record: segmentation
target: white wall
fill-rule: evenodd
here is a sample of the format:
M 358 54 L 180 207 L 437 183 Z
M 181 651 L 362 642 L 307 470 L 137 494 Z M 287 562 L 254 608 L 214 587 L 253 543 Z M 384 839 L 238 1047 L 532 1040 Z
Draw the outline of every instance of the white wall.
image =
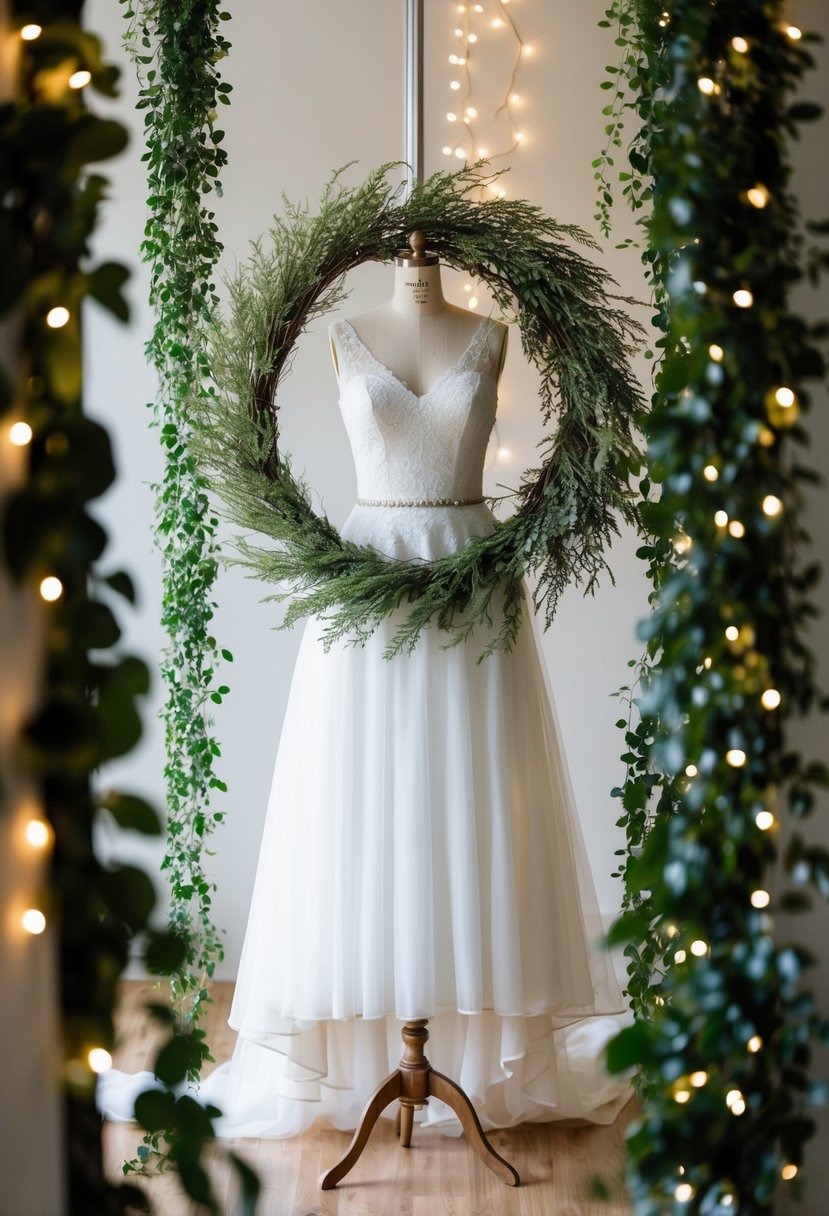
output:
M 402 95 L 403 5 L 374 0 L 359 8 L 317 0 L 289 0 L 275 9 L 262 1 L 232 7 L 226 77 L 234 86 L 231 106 L 223 110 L 229 155 L 224 198 L 215 203 L 228 266 L 245 257 L 249 240 L 266 229 L 284 190 L 291 198 L 316 198 L 332 169 L 356 158 L 347 180 L 357 182 L 374 166 L 403 156 Z M 163 640 L 158 626 L 159 564 L 152 547 L 150 481 L 159 476 L 160 460 L 145 406 L 154 389 L 142 350 L 149 328 L 145 269 L 136 260 L 144 214 L 140 135 L 132 69 L 125 63 L 124 96 L 113 108 L 135 133 L 129 151 L 110 167 L 114 195 L 96 242 L 100 255 L 118 256 L 135 270 L 129 290 L 135 314 L 127 330 L 90 308 L 86 328 L 89 408 L 113 430 L 119 474 L 117 485 L 100 504 L 122 561 L 136 576 L 142 595 L 140 611 L 128 629 L 130 643 L 154 664 Z M 223 752 L 221 774 L 229 784 L 227 825 L 215 836 L 216 917 L 227 932 L 227 959 L 219 974 L 232 978 L 238 960 L 271 775 L 299 633 L 274 632 L 280 610 L 258 602 L 264 590 L 232 568 L 220 577 L 216 635 L 236 656 L 225 678 L 233 691 L 215 717 Z M 619 898 L 612 872 L 621 834 L 612 826 L 618 809 L 607 793 L 621 776 L 616 702 L 609 696 L 627 677 L 626 661 L 639 653 L 633 625 L 644 610 L 646 588 L 628 535 L 614 549 L 617 587 L 585 601 L 577 590 L 567 596 L 544 646 L 602 909 L 612 916 Z M 528 197 L 558 219 L 593 229 L 592 159 L 603 140 L 599 84 L 609 48 L 591 10 L 560 3 L 516 6 L 516 18 L 533 51 L 518 87 L 525 100 L 522 119 L 528 138 L 505 184 L 511 195 Z M 323 325 L 306 335 L 282 397 L 286 446 L 301 460 L 335 521 L 344 519 L 355 491 L 350 458 L 339 415 Z M 504 379 L 499 417 L 499 439 L 514 455 L 490 471 L 490 484 L 511 479 L 538 460 L 534 447 L 540 436 L 533 377 L 523 365 L 516 333 Z M 455 48 L 453 6 L 434 0 L 427 4 L 427 171 L 460 164 L 440 154 L 449 130 L 444 115 L 453 100 L 447 56 Z M 110 768 L 107 779 L 147 791 L 162 803 L 162 730 L 155 717 L 162 691 L 157 679 L 146 715 L 146 739 L 131 758 Z M 391 270 L 371 265 L 355 272 L 346 311 L 358 311 L 389 295 Z M 623 293 L 645 297 L 636 253 L 608 250 L 603 261 L 620 279 Z M 89 26 L 103 33 L 112 56 L 122 60 L 117 6 L 92 0 Z M 475 99 L 481 111 L 507 87 L 502 63 L 491 60 Z M 125 839 L 101 844 L 103 851 L 142 857 L 156 867 L 161 845 Z M 461 282 L 448 288 L 456 301 L 464 299 Z M 626 232 L 630 222 L 620 210 L 619 223 Z

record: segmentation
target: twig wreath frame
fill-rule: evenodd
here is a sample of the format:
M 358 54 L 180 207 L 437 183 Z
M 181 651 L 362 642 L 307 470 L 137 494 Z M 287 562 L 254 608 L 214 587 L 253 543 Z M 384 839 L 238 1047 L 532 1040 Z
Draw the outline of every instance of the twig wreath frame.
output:
M 533 602 L 549 626 L 564 588 L 575 583 L 592 593 L 607 564 L 606 552 L 620 520 L 638 522 L 632 481 L 642 461 L 634 433 L 645 405 L 627 363 L 641 328 L 617 305 L 634 302 L 608 292 L 613 280 L 562 239 L 595 249 L 597 244 L 578 226 L 558 224 L 529 202 L 495 197 L 478 202 L 483 179 L 474 168 L 431 176 L 403 200 L 390 179 L 395 163 L 380 167 L 355 189 L 342 184 L 340 169 L 327 184 L 316 213 L 286 200 L 270 231 L 271 245 L 255 239 L 249 260 L 226 280 L 230 307 L 211 325 L 209 363 L 213 384 L 200 402 L 201 418 L 195 449 L 209 483 L 225 504 L 230 521 L 277 543 L 268 547 L 240 537 L 233 562 L 281 588 L 267 600 L 290 600 L 283 627 L 304 616 L 319 615 L 326 647 L 339 638 L 362 644 L 394 610 L 405 608 L 384 654 L 411 651 L 423 629 L 433 624 L 447 633 L 450 647 L 468 638 L 481 618 L 492 624 L 496 590 L 499 620 L 484 653 L 511 646 L 521 620 L 523 575 L 536 575 Z M 544 463 L 524 473 L 514 493 L 517 511 L 489 535 L 470 540 L 460 551 L 431 562 L 390 560 L 372 548 L 346 541 L 327 517 L 314 511 L 308 486 L 293 472 L 290 457 L 280 451 L 277 393 L 304 329 L 347 297 L 343 281 L 349 270 L 371 260 L 390 261 L 413 229 L 422 229 L 443 262 L 486 282 L 501 312 L 518 323 L 524 354 L 540 372 L 539 405 L 547 432 L 540 444 Z

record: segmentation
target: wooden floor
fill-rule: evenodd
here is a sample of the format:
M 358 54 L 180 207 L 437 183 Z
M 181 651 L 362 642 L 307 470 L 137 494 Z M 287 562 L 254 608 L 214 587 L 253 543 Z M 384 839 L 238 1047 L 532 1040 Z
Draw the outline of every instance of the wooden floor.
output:
M 234 1178 L 224 1158 L 227 1148 L 244 1158 L 258 1172 L 263 1188 L 256 1216 L 628 1216 L 630 1210 L 622 1180 L 623 1134 L 635 1111 L 631 1101 L 612 1127 L 557 1123 L 523 1126 L 491 1132 L 491 1144 L 519 1171 L 521 1186 L 508 1188 L 487 1169 L 462 1138 L 449 1137 L 435 1128 L 415 1128 L 410 1149 L 401 1148 L 389 1120 L 380 1120 L 358 1164 L 333 1192 L 318 1190 L 318 1175 L 340 1158 L 352 1137 L 319 1124 L 303 1135 L 285 1139 L 218 1140 L 209 1165 L 224 1216 L 233 1216 L 238 1211 Z M 114 1066 L 130 1072 L 150 1067 L 157 1033 L 142 1009 L 146 999 L 161 999 L 150 983 L 124 982 L 116 1020 L 118 1040 Z M 230 1056 L 236 1034 L 226 1025 L 233 985 L 217 983 L 204 1025 L 213 1054 L 218 1062 Z M 136 1179 L 151 1196 L 154 1211 L 162 1216 L 194 1216 L 202 1211 L 182 1194 L 177 1178 L 169 1173 Z M 141 1139 L 137 1125 L 104 1123 L 104 1152 L 107 1174 L 122 1180 L 121 1162 L 134 1156 Z M 601 1178 L 612 1199 L 598 1199 L 592 1189 L 594 1178 Z

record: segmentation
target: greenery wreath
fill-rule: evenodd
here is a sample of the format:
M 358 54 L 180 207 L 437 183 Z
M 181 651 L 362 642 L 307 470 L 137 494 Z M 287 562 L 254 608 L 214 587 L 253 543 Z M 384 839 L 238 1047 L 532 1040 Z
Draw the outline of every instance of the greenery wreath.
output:
M 469 637 L 479 620 L 493 621 L 497 590 L 498 621 L 484 653 L 510 646 L 521 620 L 523 575 L 535 574 L 534 608 L 544 607 L 547 628 L 565 587 L 575 582 L 592 592 L 602 571 L 610 571 L 605 554 L 620 519 L 637 522 L 632 480 L 642 464 L 634 433 L 645 403 L 626 362 L 642 329 L 618 305 L 633 302 L 607 292 L 612 279 L 560 238 L 597 248 L 581 228 L 557 223 L 526 201 L 494 197 L 481 201 L 481 166 L 431 176 L 404 199 L 390 180 L 395 163 L 382 166 L 357 188 L 343 186 L 340 169 L 328 183 L 316 214 L 283 198 L 284 212 L 272 223 L 270 247 L 255 239 L 249 260 L 227 279 L 230 309 L 211 326 L 209 364 L 213 382 L 203 399 L 194 449 L 206 479 L 226 505 L 230 521 L 277 543 L 267 547 L 242 536 L 235 561 L 281 589 L 267 600 L 291 599 L 283 626 L 314 613 L 324 621 L 323 640 L 328 647 L 338 637 L 361 643 L 395 610 L 406 605 L 385 655 L 411 650 L 424 627 L 437 624 L 452 645 Z M 421 229 L 443 261 L 485 282 L 505 317 L 517 320 L 525 355 L 540 371 L 540 408 L 549 432 L 540 443 L 544 463 L 525 473 L 512 495 L 518 509 L 489 535 L 470 540 L 460 551 L 432 562 L 391 560 L 371 548 L 346 541 L 326 516 L 313 510 L 308 486 L 295 476 L 289 457 L 280 451 L 277 394 L 300 336 L 310 322 L 343 301 L 346 272 L 369 260 L 390 261 L 413 229 Z

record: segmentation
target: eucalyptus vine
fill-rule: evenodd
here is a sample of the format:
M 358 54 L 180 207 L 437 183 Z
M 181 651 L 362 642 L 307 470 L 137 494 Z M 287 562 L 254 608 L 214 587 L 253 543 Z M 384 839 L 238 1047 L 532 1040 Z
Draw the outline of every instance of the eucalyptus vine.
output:
M 161 664 L 167 699 L 162 712 L 166 743 L 167 847 L 162 865 L 171 887 L 170 927 L 188 932 L 186 961 L 171 976 L 173 999 L 184 1019 L 196 1023 L 209 996 L 208 982 L 223 954 L 223 942 L 210 913 L 214 885 L 204 867 L 204 845 L 225 812 L 211 809 L 215 791 L 226 792 L 225 782 L 216 774 L 215 761 L 221 754 L 209 711 L 230 691 L 216 673 L 233 656 L 219 645 L 211 631 L 218 549 L 215 517 L 191 451 L 193 417 L 206 390 L 205 333 L 217 300 L 213 277 L 221 249 L 214 214 L 206 200 L 220 189 L 220 172 L 227 161 L 217 117 L 232 87 L 219 79 L 219 63 L 230 48 L 220 29 L 229 16 L 215 0 L 123 0 L 127 22 L 126 45 L 138 68 L 141 86 L 138 109 L 144 112 L 149 211 L 141 251 L 151 268 L 150 298 L 156 318 L 146 351 L 159 376 L 158 396 L 152 407 L 166 457 L 163 481 L 155 487 L 156 533 L 163 560 L 163 624 L 169 638 Z M 191 1070 L 192 1080 L 198 1076 L 198 1060 Z M 205 1043 L 203 1057 L 211 1059 Z
M 795 1187 L 805 1142 L 816 1128 L 809 1108 L 826 1099 L 825 1089 L 809 1076 L 813 1044 L 829 1040 L 829 1026 L 804 983 L 811 960 L 784 914 L 829 895 L 829 853 L 807 841 L 797 823 L 814 808 L 816 788 L 829 784 L 827 766 L 800 754 L 792 742 L 793 723 L 822 704 L 806 632 L 816 574 L 803 524 L 803 493 L 813 476 L 797 452 L 807 439 L 800 419 L 809 406 L 809 383 L 826 375 L 818 343 L 822 332 L 793 311 L 789 294 L 805 274 L 801 220 L 792 192 L 786 138 L 820 110 L 790 97 L 812 62 L 803 38 L 783 20 L 782 5 L 676 0 L 669 8 L 639 0 L 632 39 L 644 50 L 644 68 L 632 62 L 632 110 L 643 97 L 645 164 L 653 178 L 654 206 L 646 218 L 649 257 L 668 306 L 658 314 L 664 349 L 648 424 L 647 499 L 641 507 L 653 613 L 640 629 L 648 650 L 623 693 L 626 779 L 619 789 L 628 846 L 623 863 L 625 908 L 610 937 L 625 945 L 637 1022 L 609 1044 L 612 1068 L 639 1065 L 643 1115 L 629 1130 L 629 1176 L 635 1213 L 769 1213 L 780 1185 Z

